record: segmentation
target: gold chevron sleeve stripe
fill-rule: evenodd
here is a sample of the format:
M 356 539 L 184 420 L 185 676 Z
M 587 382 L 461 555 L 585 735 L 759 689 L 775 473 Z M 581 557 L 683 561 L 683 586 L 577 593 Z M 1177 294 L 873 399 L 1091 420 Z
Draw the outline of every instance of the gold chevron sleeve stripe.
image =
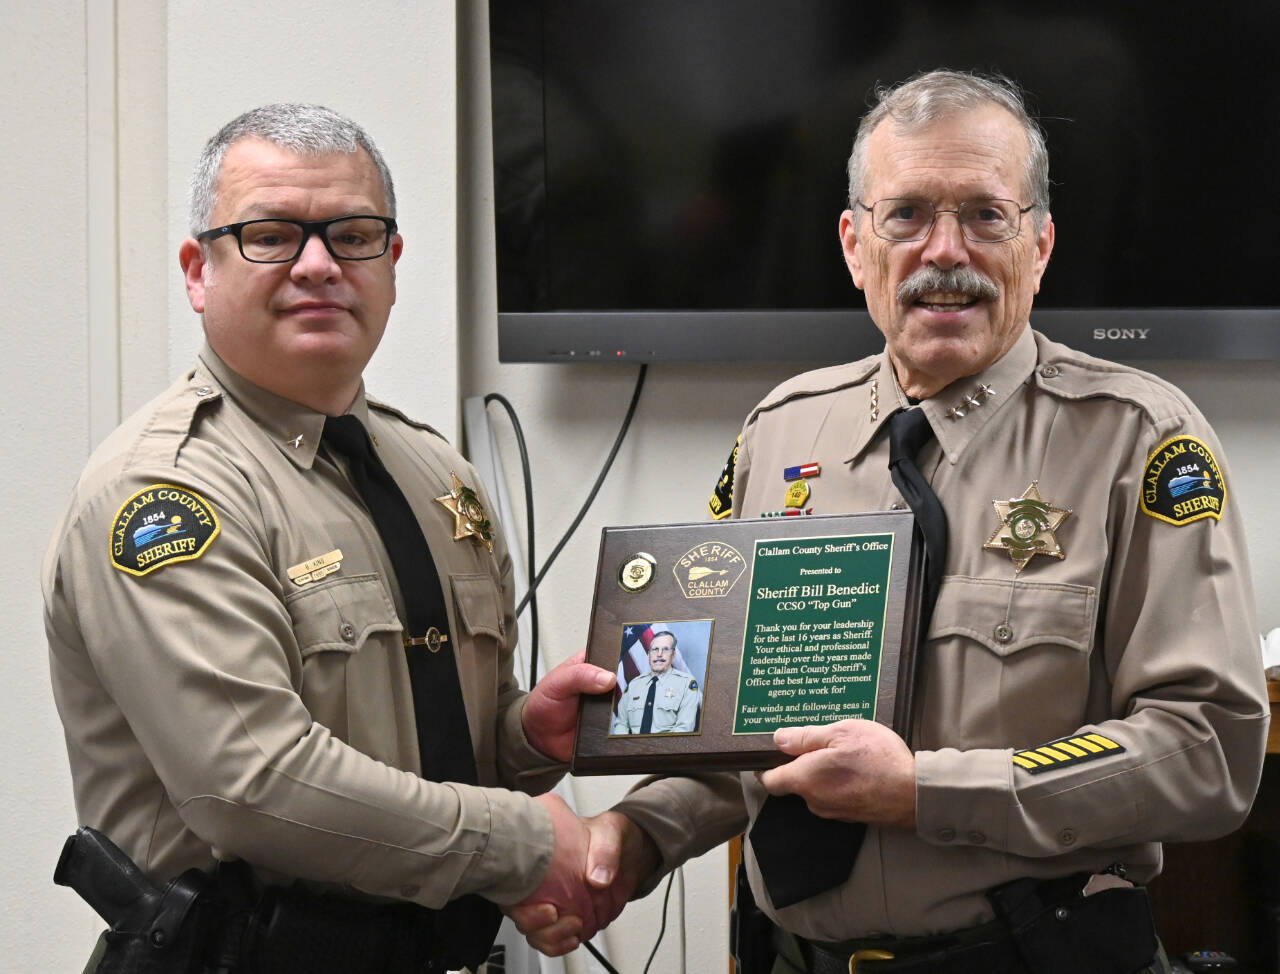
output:
M 1015 751 L 1011 759 L 1016 766 L 1032 775 L 1061 770 L 1085 762 L 1114 756 L 1123 753 L 1126 749 L 1117 742 L 1098 733 L 1092 733 L 1065 737 L 1034 748 Z

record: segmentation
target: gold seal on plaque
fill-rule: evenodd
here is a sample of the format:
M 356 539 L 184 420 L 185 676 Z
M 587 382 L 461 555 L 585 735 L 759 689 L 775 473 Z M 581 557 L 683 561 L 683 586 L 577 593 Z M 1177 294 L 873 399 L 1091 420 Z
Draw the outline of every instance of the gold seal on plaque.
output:
M 742 555 L 732 546 L 722 542 L 705 542 L 692 548 L 681 557 L 673 567 L 673 571 L 684 595 L 688 599 L 723 597 L 727 595 L 746 568 L 746 562 Z
M 655 577 L 656 561 L 651 554 L 643 552 L 636 552 L 620 566 L 618 574 L 618 583 L 626 592 L 637 593 L 647 589 Z

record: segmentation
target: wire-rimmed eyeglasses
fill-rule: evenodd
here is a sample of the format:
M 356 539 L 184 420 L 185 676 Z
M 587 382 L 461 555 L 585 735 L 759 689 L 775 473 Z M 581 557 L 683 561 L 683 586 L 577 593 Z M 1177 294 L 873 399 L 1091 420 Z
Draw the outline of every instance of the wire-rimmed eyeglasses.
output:
M 1022 215 L 1035 208 L 1035 203 L 1024 207 L 1015 201 L 1004 199 L 982 199 L 965 201 L 953 209 L 938 209 L 928 200 L 913 198 L 884 198 L 868 206 L 860 200 L 855 201 L 859 207 L 871 214 L 873 232 L 879 237 L 892 242 L 908 242 L 924 239 L 930 232 L 940 213 L 954 213 L 964 236 L 973 242 L 994 243 L 1010 240 L 1019 235 Z

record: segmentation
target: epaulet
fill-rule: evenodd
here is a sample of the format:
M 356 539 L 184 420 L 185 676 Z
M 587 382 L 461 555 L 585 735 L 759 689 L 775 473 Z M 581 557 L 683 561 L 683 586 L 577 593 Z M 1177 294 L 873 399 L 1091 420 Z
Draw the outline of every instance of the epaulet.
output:
M 1055 397 L 1071 400 L 1106 398 L 1127 403 L 1142 411 L 1153 424 L 1160 425 L 1176 418 L 1198 413 L 1196 407 L 1181 390 L 1157 376 L 1126 365 L 1101 359 L 1052 341 L 1036 332 L 1037 364 L 1032 380 L 1036 387 Z
M 136 413 L 133 420 L 127 421 L 111 436 L 128 437 L 131 442 L 126 454 L 126 465 L 155 464 L 174 466 L 202 411 L 212 408 L 222 400 L 223 390 L 193 369 Z
M 747 418 L 745 426 L 749 426 L 763 413 L 800 399 L 830 394 L 863 383 L 880 368 L 881 356 L 877 354 L 853 362 L 815 370 L 798 375 L 782 383 L 770 392 L 755 408 Z
M 447 438 L 429 424 L 412 419 L 398 409 L 370 397 L 366 397 L 367 404 L 370 408 L 395 417 L 415 428 L 431 433 L 447 443 Z

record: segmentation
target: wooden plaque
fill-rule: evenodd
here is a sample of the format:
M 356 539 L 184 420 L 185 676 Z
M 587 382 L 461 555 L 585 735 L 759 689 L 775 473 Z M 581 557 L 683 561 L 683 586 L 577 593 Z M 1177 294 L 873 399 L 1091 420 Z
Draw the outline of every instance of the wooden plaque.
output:
M 726 520 L 686 524 L 603 529 L 588 645 L 588 661 L 619 672 L 619 692 L 582 699 L 572 770 L 576 774 L 762 769 L 788 760 L 772 743 L 773 730 L 784 726 L 828 723 L 851 717 L 875 719 L 908 738 L 922 580 L 922 554 L 910 511 Z

